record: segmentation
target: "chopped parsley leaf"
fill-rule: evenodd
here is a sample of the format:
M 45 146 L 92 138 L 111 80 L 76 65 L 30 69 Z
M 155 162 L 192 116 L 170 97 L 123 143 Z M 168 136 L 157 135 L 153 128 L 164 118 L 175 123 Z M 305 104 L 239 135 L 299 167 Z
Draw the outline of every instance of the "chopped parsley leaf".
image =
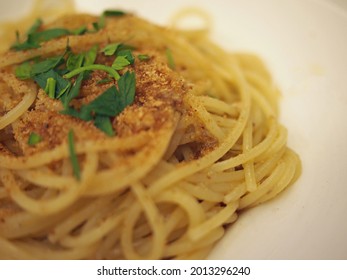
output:
M 116 105 L 117 101 L 117 91 L 115 86 L 111 86 L 110 88 L 105 91 L 88 104 L 82 106 L 81 110 L 83 113 L 88 111 L 89 115 L 96 114 L 100 114 L 102 115 L 111 117 L 116 115 L 119 113 Z
M 34 76 L 33 78 L 36 83 L 43 89 L 45 90 L 47 86 L 47 81 L 50 77 L 56 81 L 55 94 L 55 98 L 58 98 L 68 91 L 71 85 L 71 83 L 67 80 L 63 78 L 54 70 L 48 70 L 50 71 Z
M 85 121 L 89 121 L 93 120 L 93 116 L 91 115 L 89 111 L 85 110 L 85 107 L 82 107 L 80 111 L 79 111 L 74 108 L 70 106 L 64 109 L 65 110 L 60 111 L 61 114 L 68 115 L 73 117 L 78 118 Z
M 134 101 L 135 97 L 136 81 L 135 73 L 127 71 L 121 78 L 118 82 L 118 85 L 120 97 L 120 104 L 121 102 L 123 108 L 120 110 L 122 111 L 129 105 L 131 105 Z
M 126 59 L 131 63 L 129 64 L 133 64 L 135 60 L 132 53 L 131 49 L 121 49 L 117 50 L 117 56 L 122 56 L 126 57 Z
M 104 12 L 99 18 L 98 23 L 97 21 L 98 29 L 100 29 L 104 28 L 106 23 L 105 22 L 105 17 Z
M 176 66 L 175 65 L 175 64 L 172 53 L 170 49 L 166 49 L 166 55 L 168 63 L 168 66 L 173 70 L 174 70 Z
M 23 63 L 17 67 L 16 66 L 15 73 L 16 77 L 22 80 L 28 79 L 32 77 L 31 70 L 32 72 L 32 67 L 31 63 L 27 61 Z
M 112 17 L 123 16 L 127 14 L 126 12 L 119 10 L 107 10 L 103 12 L 103 16 L 104 15 L 107 17 Z
M 125 57 L 127 56 L 117 56 L 112 65 L 112 68 L 116 70 L 121 70 L 125 67 L 129 65 L 130 65 L 130 64 L 129 60 Z
M 12 45 L 11 48 L 12 49 L 18 51 L 31 49 L 35 49 L 40 47 L 40 44 L 37 42 L 33 41 L 29 35 L 27 40 L 25 42 L 21 43 L 17 40 L 17 42 Z
M 103 28 L 105 27 L 105 16 L 103 13 L 99 18 L 97 22 L 93 22 L 92 25 L 93 25 L 94 31 L 91 32 L 97 32 Z
M 108 45 L 104 48 L 103 48 L 102 52 L 107 56 L 111 56 L 115 54 L 117 50 L 120 45 L 119 43 L 114 43 L 116 44 L 110 44 Z
M 39 43 L 49 41 L 53 39 L 61 37 L 66 35 L 70 35 L 72 33 L 68 30 L 63 28 L 54 28 L 52 29 L 48 29 L 43 31 L 31 33 L 29 36 L 31 36 L 31 39 L 35 42 Z
M 118 89 L 114 86 L 112 86 L 105 91 L 100 95 L 88 104 L 82 105 L 81 109 L 79 112 L 71 110 L 71 112 L 74 116 L 85 120 L 89 120 L 95 116 L 99 115 L 111 117 L 114 117 L 120 114 L 126 107 L 130 105 L 134 102 L 135 94 L 135 88 L 136 84 L 135 73 L 130 73 L 128 70 L 118 81 Z M 64 112 L 68 114 L 69 112 Z
M 38 31 L 41 26 L 42 26 L 43 22 L 40 18 L 38 18 L 29 29 L 27 32 L 27 36 L 28 35 L 32 34 Z
M 84 66 L 86 66 L 94 64 L 97 57 L 98 46 L 96 45 L 94 46 L 88 51 L 84 54 L 85 58 L 83 65 Z
M 137 56 L 140 61 L 148 61 L 150 58 L 148 55 L 144 54 L 140 54 Z
M 94 122 L 94 125 L 102 131 L 107 135 L 111 137 L 115 135 L 110 118 L 110 117 L 100 115 L 96 115 Z
M 60 56 L 48 58 L 40 62 L 36 63 L 32 65 L 31 74 L 33 76 L 46 72 L 57 67 L 64 62 L 64 55 L 62 55 Z
M 34 132 L 31 132 L 30 136 L 29 134 L 28 143 L 27 141 L 28 145 L 33 146 L 37 144 L 42 141 L 42 137 L 38 134 Z
M 41 19 L 37 19 L 31 27 L 26 31 L 27 38 L 24 42 L 20 42 L 19 37 L 18 30 L 16 33 L 17 40 L 11 47 L 11 49 L 18 51 L 40 48 L 40 43 L 44 42 L 67 35 L 81 35 L 88 32 L 87 26 L 82 26 L 78 28 L 73 30 L 69 30 L 64 28 L 55 28 L 39 31 L 39 30 L 43 23 Z M 98 21 L 93 23 L 94 31 L 89 31 L 90 32 L 96 32 L 105 27 L 106 23 L 106 17 L 116 17 L 126 15 L 125 11 L 115 10 L 107 10 L 103 12 Z
M 66 62 L 66 64 L 67 70 L 71 71 L 78 68 L 82 66 L 84 61 L 84 54 L 82 53 L 76 54 L 70 53 L 68 58 Z
M 94 124 L 108 135 L 111 135 L 110 126 L 105 118 L 106 117 L 108 118 L 117 116 L 128 106 L 134 102 L 135 94 L 135 88 L 136 84 L 135 73 L 130 73 L 128 70 L 118 81 L 118 90 L 114 85 L 109 88 L 96 98 L 88 104 L 83 104 L 79 112 L 72 107 L 68 107 L 63 111 L 61 113 L 75 117 L 87 121 L 94 120 Z
M 76 29 L 70 31 L 72 35 L 81 35 L 85 34 L 88 30 L 86 26 L 84 25 Z
M 64 106 L 64 108 L 68 108 L 69 104 L 71 101 L 73 99 L 77 97 L 79 93 L 84 76 L 84 73 L 80 73 L 74 84 L 72 86 L 70 90 L 65 94 L 61 95 L 61 98 L 60 98 Z
M 32 78 L 38 75 L 49 71 L 60 66 L 60 65 L 64 63 L 64 57 L 66 53 L 67 49 L 66 49 L 63 55 L 48 58 L 41 61 L 37 61 L 31 62 L 34 60 L 28 61 L 27 61 L 16 67 L 15 73 L 16 77 L 23 80 L 26 79 Z
M 18 39 L 17 42 L 11 46 L 11 48 L 17 51 L 38 48 L 40 47 L 40 43 L 54 39 L 60 37 L 71 34 L 70 30 L 58 28 L 53 28 L 55 29 L 49 29 L 42 31 L 36 31 L 28 34 L 27 39 L 27 40 L 21 43 L 20 43 Z

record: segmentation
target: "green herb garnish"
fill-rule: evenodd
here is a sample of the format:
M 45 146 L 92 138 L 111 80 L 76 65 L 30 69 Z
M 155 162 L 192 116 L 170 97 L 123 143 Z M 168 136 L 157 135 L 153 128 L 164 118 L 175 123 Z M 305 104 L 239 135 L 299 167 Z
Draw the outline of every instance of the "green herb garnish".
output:
M 72 166 L 74 175 L 78 181 L 79 180 L 81 179 L 80 174 L 80 169 L 78 159 L 75 151 L 74 136 L 73 130 L 70 130 L 68 134 L 68 143 L 70 159 Z
M 129 60 L 125 57 L 127 56 L 117 56 L 112 65 L 112 68 L 116 70 L 121 70 L 125 67 L 129 65 L 130 65 L 130 64 Z
M 118 84 L 120 98 L 119 103 L 120 103 L 122 108 L 121 111 L 123 111 L 127 106 L 132 104 L 134 102 L 135 94 L 135 88 L 136 82 L 135 73 L 126 72 L 123 76 L 119 79 Z
M 50 77 L 47 80 L 45 90 L 45 91 L 48 95 L 50 98 L 54 99 L 55 97 L 56 85 L 57 81 L 54 78 Z
M 105 78 L 105 79 L 100 80 L 95 83 L 98 85 L 100 85 L 109 83 L 113 81 L 113 80 L 109 78 Z
M 37 19 L 31 27 L 26 31 L 27 38 L 24 42 L 20 42 L 19 38 L 20 36 L 17 30 L 16 35 L 17 40 L 10 48 L 19 51 L 40 48 L 40 43 L 48 41 L 57 38 L 68 35 L 81 35 L 89 31 L 86 26 L 82 26 L 78 28 L 73 30 L 69 30 L 64 28 L 55 28 L 39 31 L 39 30 L 43 23 L 41 19 Z M 96 32 L 105 27 L 106 21 L 106 17 L 115 17 L 122 16 L 126 14 L 124 11 L 116 10 L 107 10 L 103 12 L 98 21 L 93 23 L 94 30 L 88 32 Z
M 134 102 L 135 94 L 135 89 L 136 81 L 134 73 L 126 72 L 118 81 L 118 89 L 114 86 L 112 86 L 105 91 L 100 95 L 88 104 L 82 105 L 80 111 L 78 111 L 70 106 L 60 113 L 68 115 L 87 121 L 93 120 L 94 118 L 94 123 L 98 128 L 102 127 L 102 129 L 107 135 L 111 135 L 109 127 L 109 124 L 105 124 L 105 118 L 116 117 L 118 115 L 128 106 Z M 103 116 L 104 118 L 98 118 Z
M 20 44 L 18 38 L 16 43 L 11 46 L 11 48 L 17 51 L 38 48 L 40 47 L 40 43 L 44 42 L 60 37 L 71 34 L 70 30 L 64 29 L 60 29 L 56 28 L 58 29 L 50 29 L 38 32 L 39 31 L 33 31 L 34 29 L 28 34 L 27 39 L 27 40 L 21 43 Z
M 64 62 L 64 55 L 62 55 L 60 56 L 48 58 L 40 62 L 36 63 L 32 65 L 31 74 L 33 76 L 46 72 L 57 67 Z
M 135 94 L 135 74 L 128 71 L 118 80 L 118 89 L 114 86 L 112 86 L 102 94 L 96 98 L 91 102 L 87 105 L 83 105 L 91 112 L 93 112 L 96 114 L 100 114 L 105 116 L 114 117 L 121 113 L 127 106 L 132 104 L 134 100 Z
M 47 80 L 50 78 L 55 80 L 56 82 L 55 91 L 55 95 L 54 93 L 55 98 L 58 98 L 64 94 L 68 91 L 71 85 L 71 83 L 67 80 L 63 78 L 59 75 L 57 71 L 53 70 L 48 70 L 50 71 L 34 76 L 33 78 L 38 85 L 43 89 L 46 90 L 47 88 Z
M 112 124 L 109 117 L 100 115 L 95 116 L 94 125 L 102 131 L 107 135 L 111 137 L 115 135 L 115 133 L 113 129 Z
M 16 67 L 15 73 L 17 77 L 24 80 L 25 79 L 33 78 L 38 75 L 49 71 L 60 66 L 60 65 L 64 63 L 64 57 L 67 51 L 68 47 L 67 47 L 63 55 L 48 58 L 41 61 L 27 61 Z
M 121 48 L 117 50 L 116 55 L 119 56 L 123 56 L 131 63 L 129 64 L 133 64 L 135 60 L 133 55 L 131 49 L 123 49 Z
M 111 86 L 110 88 L 105 91 L 88 104 L 82 106 L 80 111 L 84 114 L 84 119 L 86 114 L 92 117 L 92 114 L 99 115 L 101 115 L 111 117 L 115 116 L 120 113 L 120 111 L 117 105 L 118 98 L 117 94 L 117 90 L 115 86 Z
M 140 61 L 148 61 L 150 58 L 148 55 L 144 54 L 140 54 L 137 56 Z
M 102 14 L 99 18 L 98 22 L 93 22 L 94 32 L 96 32 L 105 27 L 106 16 L 107 17 L 117 17 L 126 15 L 127 14 L 123 11 L 117 10 L 107 10 L 102 13 Z
M 28 142 L 27 141 L 28 145 L 33 146 L 37 144 L 42 141 L 42 137 L 38 134 L 34 132 L 33 132 L 29 135 Z
M 34 23 L 29 29 L 27 32 L 27 36 L 28 35 L 32 34 L 38 31 L 41 26 L 42 26 L 43 22 L 42 20 L 38 18 Z
M 174 59 L 172 53 L 170 49 L 166 49 L 166 55 L 168 63 L 168 65 L 173 71 L 175 68 L 175 64 Z
M 94 46 L 90 49 L 90 50 L 85 53 L 85 59 L 83 65 L 86 66 L 94 64 L 96 59 L 98 50 L 98 46 L 96 45 Z
M 134 58 L 132 52 L 132 51 L 134 48 L 133 46 L 127 45 L 120 43 L 113 43 L 115 44 L 110 44 L 105 47 L 102 51 L 106 56 L 109 56 L 116 55 L 116 57 L 121 56 L 125 56 L 128 61 L 132 64 L 134 63 Z
M 84 58 L 82 66 L 94 65 L 93 64 L 95 63 L 97 56 L 98 48 L 97 44 L 87 51 L 83 53 L 82 53 Z M 84 74 L 84 80 L 88 79 L 89 77 L 90 71 L 85 71 Z M 75 69 L 77 69 L 76 67 Z
M 71 33 L 69 30 L 61 28 L 56 28 L 52 29 L 48 29 L 40 32 L 35 32 L 29 35 L 34 42 L 38 42 L 39 43 L 49 41 L 53 39 L 61 37 L 66 35 L 70 35 Z
M 39 43 L 32 40 L 29 35 L 29 37 L 25 42 L 21 43 L 17 40 L 17 42 L 11 46 L 11 49 L 13 49 L 17 51 L 32 49 L 39 48 L 40 46 L 40 44 Z
M 105 26 L 105 17 L 104 12 L 99 18 L 98 23 L 97 21 L 98 30 L 101 29 L 103 29 Z
M 32 70 L 32 66 L 30 62 L 25 62 L 23 63 L 17 67 L 16 66 L 15 73 L 16 77 L 23 80 L 28 79 L 32 77 L 31 70 Z
M 107 17 L 114 17 L 123 16 L 127 14 L 126 12 L 119 10 L 107 10 L 103 12 L 103 15 Z
M 93 65 L 89 65 L 78 68 L 64 75 L 63 77 L 69 79 L 85 71 L 94 70 L 101 70 L 106 72 L 110 74 L 114 79 L 118 80 L 120 77 L 117 71 L 111 67 L 105 65 L 99 64 L 91 64 Z
M 88 30 L 86 26 L 82 26 L 78 28 L 70 31 L 71 34 L 74 35 L 81 35 L 85 34 Z
M 93 116 L 91 115 L 89 111 L 85 110 L 85 107 L 82 107 L 80 111 L 79 111 L 74 108 L 70 106 L 64 109 L 65 110 L 60 111 L 61 114 L 68 115 L 73 117 L 78 118 L 85 121 L 89 121 L 93 120 Z
M 84 76 L 84 73 L 80 73 L 78 77 L 73 85 L 69 91 L 65 94 L 61 95 L 61 100 L 63 104 L 65 109 L 68 108 L 69 104 L 71 101 L 73 99 L 77 97 L 79 93 Z
M 70 53 L 68 58 L 66 62 L 66 66 L 67 70 L 72 71 L 80 67 L 82 67 L 84 60 L 84 55 L 83 53 L 77 54 Z
M 110 44 L 108 45 L 104 48 L 103 48 L 102 52 L 107 56 L 111 56 L 115 54 L 117 50 L 120 45 L 119 43 L 114 43 L 116 44 Z

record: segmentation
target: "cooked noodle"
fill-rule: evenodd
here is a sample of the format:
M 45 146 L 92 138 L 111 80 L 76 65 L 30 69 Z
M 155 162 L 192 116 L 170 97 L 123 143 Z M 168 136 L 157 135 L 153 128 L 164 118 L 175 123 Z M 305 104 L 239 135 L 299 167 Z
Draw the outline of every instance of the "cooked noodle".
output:
M 261 60 L 252 54 L 228 53 L 209 40 L 206 28 L 195 31 L 184 31 L 159 27 L 132 15 L 107 19 L 106 28 L 97 32 L 69 37 L 68 44 L 74 52 L 86 51 L 95 45 L 104 46 L 110 43 L 123 42 L 135 47 L 135 52 L 142 53 L 147 52 L 152 58 L 148 63 L 136 60 L 134 68 L 139 77 L 158 77 L 158 84 L 169 84 L 164 90 L 168 99 L 174 98 L 170 106 L 161 100 L 165 107 L 147 118 L 163 118 L 157 126 L 130 133 L 126 123 L 126 113 L 122 114 L 113 125 L 117 132 L 116 136 L 108 137 L 96 130 L 92 137 L 84 136 L 84 129 L 76 135 L 75 149 L 81 168 L 81 179 L 77 181 L 69 155 L 67 137 L 68 127 L 62 127 L 57 136 L 64 135 L 61 142 L 40 143 L 37 150 L 26 143 L 30 128 L 46 122 L 46 129 L 54 124 L 42 116 L 52 116 L 55 106 L 40 102 L 44 93 L 31 81 L 21 81 L 14 76 L 14 67 L 35 56 L 49 57 L 61 54 L 66 47 L 67 36 L 42 43 L 41 47 L 27 51 L 8 51 L 0 57 L 0 89 L 9 101 L 2 98 L 0 108 L 0 258 L 5 259 L 198 259 L 205 258 L 230 225 L 236 221 L 241 210 L 253 207 L 274 197 L 295 181 L 301 173 L 300 159 L 287 145 L 287 131 L 278 121 L 278 90 Z M 47 26 L 67 27 L 74 18 L 77 24 L 90 24 L 98 18 L 87 15 L 65 16 Z M 170 48 L 175 64 L 172 71 L 167 66 L 165 52 Z M 76 127 L 84 122 L 65 115 L 67 126 Z M 174 19 L 173 26 L 177 26 L 177 21 L 194 12 L 190 11 Z M 149 86 L 153 92 L 161 91 L 153 81 Z M 125 121 L 124 134 L 116 124 Z M 153 65 L 154 74 L 143 65 Z M 131 125 L 144 125 L 135 123 L 134 118 L 129 118 Z M 182 90 L 182 94 L 176 98 L 176 89 Z M 137 80 L 137 87 L 147 87 Z M 130 112 L 134 104 L 124 111 Z M 94 130 L 86 123 L 85 128 Z M 36 120 L 29 118 L 38 115 Z

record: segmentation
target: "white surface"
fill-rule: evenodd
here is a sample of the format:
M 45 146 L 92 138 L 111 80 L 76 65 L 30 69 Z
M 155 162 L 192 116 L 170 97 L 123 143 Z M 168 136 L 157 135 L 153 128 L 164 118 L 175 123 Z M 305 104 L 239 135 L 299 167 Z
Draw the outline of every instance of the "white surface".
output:
M 177 0 L 173 1 L 151 0 L 102 0 L 88 1 L 76 0 L 80 10 L 98 13 L 107 8 L 115 8 L 128 9 L 157 23 L 166 23 L 172 14 L 184 6 L 198 6 L 207 10 L 214 19 L 214 39 L 231 51 L 238 50 L 255 52 L 265 60 L 282 92 L 283 96 L 281 103 L 281 119 L 289 131 L 289 145 L 300 154 L 303 165 L 303 173 L 298 182 L 274 201 L 243 213 L 237 223 L 229 229 L 226 235 L 209 256 L 213 259 L 347 259 L 347 159 L 347 126 L 346 122 L 347 102 L 347 18 L 346 1 L 328 0 L 229 0 Z M 7 1 L 0 0 L 0 16 L 6 14 Z M 11 0 L 11 7 L 14 2 L 23 2 Z

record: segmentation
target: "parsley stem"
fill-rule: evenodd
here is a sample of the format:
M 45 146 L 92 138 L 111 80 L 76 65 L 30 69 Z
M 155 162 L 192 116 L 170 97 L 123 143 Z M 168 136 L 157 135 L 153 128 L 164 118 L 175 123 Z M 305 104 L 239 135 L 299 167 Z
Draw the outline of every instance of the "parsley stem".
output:
M 99 64 L 91 64 L 93 65 L 89 65 L 77 68 L 70 72 L 64 75 L 63 77 L 69 79 L 85 71 L 96 70 L 100 70 L 104 71 L 108 73 L 116 80 L 118 80 L 120 77 L 117 71 L 111 67 L 105 65 Z
M 47 79 L 46 86 L 45 90 L 49 97 L 53 99 L 55 98 L 56 85 L 57 81 L 54 78 L 50 77 Z
M 68 143 L 69 149 L 70 159 L 72 166 L 74 174 L 74 175 L 79 182 L 81 178 L 80 173 L 80 169 L 78 159 L 75 150 L 74 137 L 74 133 L 72 129 L 71 129 L 68 134 Z

